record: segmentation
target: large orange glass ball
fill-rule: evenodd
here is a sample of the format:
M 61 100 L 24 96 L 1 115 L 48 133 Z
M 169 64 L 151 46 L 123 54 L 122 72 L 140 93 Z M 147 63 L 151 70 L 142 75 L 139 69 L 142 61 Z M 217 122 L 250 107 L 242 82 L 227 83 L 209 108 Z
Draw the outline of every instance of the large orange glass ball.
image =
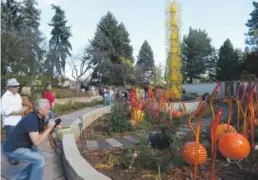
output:
M 240 160 L 248 156 L 250 152 L 250 144 L 248 140 L 245 137 L 238 133 L 228 133 L 221 137 L 218 144 L 218 148 L 220 152 L 224 157 L 234 160 Z
M 183 152 L 183 156 L 184 162 L 185 160 L 188 164 L 193 165 L 195 163 L 196 153 L 196 146 L 195 142 L 188 142 L 184 145 Z M 198 164 L 204 164 L 207 160 L 207 151 L 205 147 L 201 144 L 199 144 L 198 155 Z
M 216 140 L 217 141 L 223 136 L 227 133 L 232 133 L 237 132 L 235 128 L 233 126 L 226 124 L 219 124 L 216 130 L 216 136 L 215 134 Z

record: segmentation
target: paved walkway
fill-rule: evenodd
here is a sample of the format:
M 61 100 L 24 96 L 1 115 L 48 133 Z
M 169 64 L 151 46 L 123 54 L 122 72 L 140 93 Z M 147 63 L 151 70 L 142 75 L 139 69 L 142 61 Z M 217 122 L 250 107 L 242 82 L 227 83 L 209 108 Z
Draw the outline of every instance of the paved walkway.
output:
M 42 143 L 39 147 L 39 148 L 45 155 L 47 159 L 47 161 L 44 172 L 44 180 L 65 180 L 62 162 L 61 163 L 60 155 L 54 152 L 46 140 L 46 141 Z M 11 179 L 14 175 L 18 173 L 25 167 L 26 167 L 27 163 L 21 163 L 17 165 L 13 166 L 8 163 L 6 158 L 2 153 L 1 155 L 1 179 L 3 180 L 7 180 Z M 62 124 L 65 126 L 69 126 L 75 119 L 84 114 L 94 109 L 102 107 L 102 105 L 98 105 L 98 106 L 91 107 L 80 110 L 60 117 L 62 120 Z
M 141 137 L 140 137 L 136 135 L 127 135 L 129 136 L 125 136 L 117 138 L 109 138 L 101 140 L 87 140 L 85 144 L 83 145 L 89 150 L 98 150 L 114 148 L 123 147 L 130 147 L 140 142 Z M 210 126 L 211 126 L 212 118 L 211 116 L 206 116 L 208 117 L 204 117 L 201 123 L 201 130 L 209 130 Z M 180 136 L 188 135 L 186 134 L 190 133 L 190 130 L 187 124 L 183 124 L 178 128 L 177 133 Z M 222 105 L 223 112 L 222 115 L 221 120 L 226 120 L 228 116 L 228 108 L 226 105 Z M 192 122 L 193 128 L 197 127 L 196 126 L 196 122 Z M 148 137 L 148 133 L 147 135 L 144 137 Z

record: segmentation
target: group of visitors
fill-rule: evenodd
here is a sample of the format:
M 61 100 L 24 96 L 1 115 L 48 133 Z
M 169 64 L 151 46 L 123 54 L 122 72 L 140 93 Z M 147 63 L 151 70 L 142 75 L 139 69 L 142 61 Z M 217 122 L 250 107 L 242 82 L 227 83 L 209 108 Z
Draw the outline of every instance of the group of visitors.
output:
M 45 158 L 43 154 L 36 147 L 43 142 L 52 130 L 54 127 L 54 123 L 46 123 L 46 120 L 54 118 L 54 113 L 53 108 L 55 103 L 55 99 L 51 91 L 51 85 L 47 85 L 47 86 L 41 98 L 42 99 L 37 100 L 34 107 L 29 99 L 29 96 L 25 94 L 19 95 L 19 88 L 20 84 L 15 78 L 7 80 L 6 84 L 7 90 L 3 95 L 1 99 L 1 108 L 2 122 L 4 127 L 6 131 L 6 139 L 2 146 L 3 154 L 7 156 L 10 164 L 15 165 L 22 161 L 28 162 L 30 164 L 12 179 L 16 179 L 41 180 L 43 176 L 43 171 L 45 164 Z
M 114 88 L 110 88 L 102 86 L 101 85 L 99 89 L 99 93 L 102 97 L 103 95 L 104 102 L 104 106 L 112 105 L 111 104 L 114 99 L 116 99 L 123 98 L 124 100 L 129 101 L 130 101 L 130 98 L 131 88 L 125 89 L 127 90 L 122 91 L 121 96 L 120 98 L 120 94 L 119 89 L 115 90 Z M 155 96 L 156 90 L 156 89 L 151 87 L 147 85 L 143 87 L 144 92 L 143 97 L 145 99 L 147 99 L 149 94 Z
M 115 88 L 101 87 L 100 88 L 99 94 L 102 96 L 103 96 L 104 102 L 104 106 L 112 105 L 111 104 L 113 100 L 114 98 L 113 94 L 114 96 L 114 91 L 113 89 Z

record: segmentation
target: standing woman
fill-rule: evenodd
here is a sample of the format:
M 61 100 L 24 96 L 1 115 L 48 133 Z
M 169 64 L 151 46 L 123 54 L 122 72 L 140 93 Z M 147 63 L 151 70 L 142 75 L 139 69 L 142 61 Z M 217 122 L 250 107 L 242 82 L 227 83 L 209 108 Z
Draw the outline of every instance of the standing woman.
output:
M 43 97 L 44 99 L 48 99 L 50 103 L 50 108 L 51 108 L 50 110 L 49 119 L 53 119 L 55 115 L 53 110 L 55 102 L 55 98 L 52 92 L 51 93 L 51 88 L 52 88 L 50 84 L 48 84 L 45 89 L 44 94 L 43 92 Z

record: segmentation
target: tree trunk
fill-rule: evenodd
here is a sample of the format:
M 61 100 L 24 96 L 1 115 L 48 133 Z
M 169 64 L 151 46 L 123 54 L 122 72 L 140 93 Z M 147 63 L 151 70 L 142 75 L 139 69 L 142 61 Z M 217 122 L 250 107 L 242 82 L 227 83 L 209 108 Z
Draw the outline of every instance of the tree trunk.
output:
M 81 88 L 80 83 L 80 82 L 77 78 L 76 83 L 76 92 L 80 92 L 80 86 Z

